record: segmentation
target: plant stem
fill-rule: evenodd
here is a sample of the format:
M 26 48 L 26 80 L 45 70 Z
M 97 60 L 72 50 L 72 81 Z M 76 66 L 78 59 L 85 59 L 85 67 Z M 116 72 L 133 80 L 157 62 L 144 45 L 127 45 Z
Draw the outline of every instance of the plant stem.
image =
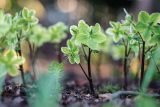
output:
M 83 50 L 85 60 L 87 61 L 87 57 L 84 47 L 84 45 L 82 45 L 82 52 Z
M 92 76 L 91 71 L 91 62 L 90 64 L 91 60 L 91 52 L 92 52 L 90 48 L 89 47 L 88 57 L 88 61 L 87 59 L 88 65 L 88 73 L 89 79 L 90 93 L 94 96 L 95 96 L 95 92 L 93 84 Z
M 99 55 L 97 63 L 96 69 L 98 80 L 101 80 L 101 72 L 100 68 L 102 57 L 102 52 L 100 52 Z
M 36 76 L 35 63 L 35 56 L 34 49 L 33 48 L 35 47 L 32 47 L 30 42 L 28 41 L 27 41 L 30 53 L 31 64 L 32 68 L 33 76 L 32 75 L 33 78 L 31 79 L 36 80 Z
M 128 83 L 127 80 L 127 65 L 128 51 L 128 45 L 125 45 L 125 49 L 124 58 L 124 68 L 123 66 L 124 72 L 124 89 L 127 90 Z
M 24 70 L 23 65 L 22 63 L 19 67 L 20 73 L 21 71 L 21 76 L 24 87 L 26 84 L 24 74 Z M 20 39 L 18 37 L 18 48 L 19 48 L 17 52 L 18 52 L 19 56 L 22 56 L 21 48 Z
M 89 82 L 89 78 L 81 64 L 79 62 L 79 65 L 87 79 Z
M 141 58 L 142 56 L 141 61 L 141 73 L 140 82 L 140 86 L 142 86 L 142 84 L 144 77 L 144 73 L 146 72 L 144 72 L 145 58 L 145 41 L 142 41 L 142 54 Z
M 61 44 L 60 42 L 57 46 L 57 50 L 56 51 L 57 55 L 57 59 L 60 64 L 62 62 L 61 53 Z

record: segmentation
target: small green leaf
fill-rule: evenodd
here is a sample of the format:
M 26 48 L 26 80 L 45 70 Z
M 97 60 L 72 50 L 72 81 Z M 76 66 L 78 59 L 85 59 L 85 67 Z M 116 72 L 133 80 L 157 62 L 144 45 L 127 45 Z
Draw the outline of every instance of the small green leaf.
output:
M 80 63 L 80 59 L 79 55 L 75 55 L 74 60 L 78 65 Z
M 138 16 L 138 22 L 148 23 L 148 21 L 150 18 L 149 14 L 147 12 L 143 11 L 141 11 Z
M 91 31 L 91 28 L 82 20 L 80 20 L 78 24 L 79 33 L 81 33 L 88 34 L 89 36 L 89 32 Z
M 70 52 L 70 50 L 66 47 L 62 47 L 61 50 L 64 54 L 69 54 Z
M 70 28 L 70 31 L 71 35 L 76 36 L 78 33 L 78 27 L 74 25 L 73 24 Z
M 28 12 L 30 11 L 26 8 L 23 8 L 22 12 L 22 16 L 26 18 L 28 17 Z
M 160 14 L 158 13 L 152 13 L 150 16 L 150 22 L 154 22 L 154 24 L 157 24 L 160 20 Z
M 79 50 L 78 47 L 74 44 L 75 43 L 70 40 L 68 40 L 67 43 L 67 47 L 62 47 L 61 50 L 68 58 L 70 63 L 72 64 L 76 63 L 79 64 L 80 62 Z

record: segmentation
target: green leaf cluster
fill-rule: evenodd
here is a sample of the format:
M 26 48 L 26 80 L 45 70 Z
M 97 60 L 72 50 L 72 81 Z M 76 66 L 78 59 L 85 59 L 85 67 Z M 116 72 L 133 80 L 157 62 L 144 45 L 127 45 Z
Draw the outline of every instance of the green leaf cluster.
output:
M 5 14 L 1 9 L 0 11 L 0 38 L 1 38 L 6 35 L 9 31 L 12 25 L 12 16 L 9 14 Z
M 64 23 L 60 22 L 56 23 L 56 24 L 49 27 L 48 30 L 50 36 L 50 40 L 49 41 L 53 43 L 59 43 L 64 39 L 66 38 L 67 34 L 66 33 L 68 28 Z
M 60 22 L 59 22 L 54 25 L 48 27 L 48 28 L 43 26 L 39 24 L 34 25 L 27 34 L 28 35 L 27 39 L 28 37 L 29 42 L 33 44 L 38 47 L 42 46 L 43 44 L 48 42 L 53 43 L 59 43 L 64 39 L 65 39 L 67 35 L 66 31 L 67 33 L 67 27 L 64 23 Z
M 160 20 L 160 15 L 159 13 L 155 13 L 149 14 L 147 12 L 141 11 L 138 15 L 138 21 L 136 22 L 130 14 L 129 14 L 125 11 L 126 12 L 126 16 L 125 19 L 120 22 L 115 22 L 111 21 L 110 24 L 111 28 L 110 26 L 106 31 L 107 35 L 111 36 L 112 37 L 114 42 L 119 44 L 120 45 L 124 45 L 122 46 L 128 45 L 128 48 L 131 48 L 135 55 L 136 56 L 138 56 L 139 48 L 141 48 L 142 41 L 143 42 L 145 42 L 145 48 L 146 52 L 150 47 L 153 47 L 153 49 L 152 49 L 147 53 L 146 54 L 147 57 L 146 58 L 150 56 L 150 52 L 155 50 L 156 46 L 159 45 L 160 35 L 160 27 L 158 23 Z M 115 54 L 117 54 L 116 52 Z
M 46 28 L 39 24 L 38 24 L 34 26 L 30 29 L 30 30 L 28 34 L 28 38 L 29 42 L 34 44 L 39 47 L 43 45 L 44 43 L 48 42 L 50 38 Z
M 90 26 L 86 24 L 83 20 L 80 20 L 78 24 L 78 26 L 73 25 L 73 26 L 70 27 L 70 32 L 72 35 L 72 36 L 71 40 L 75 42 L 75 44 L 80 45 L 84 45 L 92 49 L 93 50 L 99 51 L 100 49 L 100 45 L 105 42 L 106 42 L 106 36 L 103 32 L 100 25 L 97 23 L 96 22 L 95 26 Z
M 1 47 L 6 49 L 10 48 L 15 49 L 17 46 L 18 42 L 21 42 L 21 40 L 26 40 L 23 38 L 26 38 L 28 36 L 27 33 L 31 28 L 32 27 L 38 23 L 38 20 L 35 15 L 35 11 L 34 10 L 26 9 L 28 8 L 23 8 L 23 10 L 19 12 L 18 11 L 15 15 L 11 15 L 7 13 L 7 14 L 2 11 L 0 11 L 0 30 L 1 28 L 0 33 L 0 45 Z
M 72 25 L 70 28 L 70 32 L 72 36 L 67 42 L 67 47 L 62 47 L 61 50 L 68 58 L 70 63 L 72 64 L 76 63 L 79 64 L 80 62 L 80 56 L 79 54 L 81 49 L 79 49 L 83 46 L 87 47 L 94 51 L 101 51 L 104 46 L 106 46 L 107 38 L 105 34 L 103 32 L 100 25 L 98 23 L 94 26 L 90 26 L 87 24 L 82 20 L 80 20 L 78 24 L 78 26 Z
M 12 76 L 14 76 L 18 74 L 18 65 L 20 65 L 24 62 L 24 58 L 16 55 L 14 51 L 15 50 L 20 48 L 20 43 L 25 40 L 28 36 L 29 35 L 26 35 L 31 28 L 38 23 L 38 20 L 35 15 L 35 11 L 34 10 L 26 9 L 28 8 L 23 8 L 22 11 L 18 12 L 14 15 L 13 15 L 6 13 L 4 13 L 1 9 L 0 14 L 0 48 L 4 50 L 9 50 L 3 55 L 2 50 L 0 57 L 0 64 L 1 68 L 4 68 L 4 70 L 1 76 L 2 76 L 7 73 L 8 73 Z
M 147 12 L 143 11 L 141 11 L 138 16 L 138 21 L 136 25 L 136 30 L 137 30 L 142 34 L 142 38 L 146 41 L 150 41 L 152 34 L 154 34 L 154 31 L 158 29 L 159 27 L 157 29 L 157 24 L 160 20 L 160 14 L 158 13 L 153 13 L 149 15 Z
M 38 22 L 38 20 L 35 15 L 36 14 L 35 10 L 24 8 L 23 9 L 21 12 L 16 13 L 13 19 L 14 22 L 15 20 L 16 28 L 14 29 L 26 32 L 27 31 L 33 26 L 37 24 Z
M 0 73 L 0 76 L 2 76 L 6 74 L 7 73 L 12 76 L 15 76 L 19 74 L 18 71 L 18 66 L 24 63 L 24 58 L 16 55 L 16 52 L 13 50 L 9 50 L 7 51 L 3 54 L 0 55 L 0 65 L 3 69 L 4 71 Z M 0 71 L 2 71 L 1 69 Z
M 67 42 L 67 47 L 62 47 L 61 50 L 68 58 L 70 63 L 72 64 L 76 63 L 79 64 L 80 62 L 79 49 L 75 44 L 73 41 L 69 40 Z

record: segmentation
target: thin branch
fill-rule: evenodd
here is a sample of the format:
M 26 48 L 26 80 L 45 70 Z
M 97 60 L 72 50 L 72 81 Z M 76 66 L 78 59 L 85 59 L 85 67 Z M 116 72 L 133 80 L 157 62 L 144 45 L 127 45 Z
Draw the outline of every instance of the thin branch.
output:
M 137 33 L 140 37 L 143 43 L 144 39 L 141 37 L 143 36 L 139 33 L 141 32 L 137 32 Z
M 85 59 L 87 62 L 87 55 L 84 48 L 84 45 L 82 45 L 82 50 L 84 54 Z
M 21 75 L 22 81 L 24 86 L 26 86 L 25 77 L 23 65 L 22 63 L 20 66 L 19 64 L 19 69 L 21 73 Z M 17 51 L 19 56 L 22 57 L 21 46 L 20 39 L 17 34 L 18 43 L 18 47 L 19 49 Z
M 141 40 L 144 41 L 144 39 L 143 39 L 141 34 L 139 34 L 141 33 L 137 31 L 136 33 L 140 36 Z M 136 25 L 131 21 L 130 21 L 133 26 L 136 27 Z
M 87 74 L 81 64 L 79 62 L 79 65 L 87 79 L 89 80 L 89 78 Z
M 35 65 L 34 52 L 33 48 L 30 42 L 29 41 L 28 39 L 27 41 L 30 53 L 31 63 L 33 75 L 33 78 L 36 79 L 36 76 Z
M 127 55 L 128 56 L 131 50 L 131 48 L 129 48 Z
M 155 47 L 157 45 L 153 45 L 149 47 L 145 52 L 145 54 Z

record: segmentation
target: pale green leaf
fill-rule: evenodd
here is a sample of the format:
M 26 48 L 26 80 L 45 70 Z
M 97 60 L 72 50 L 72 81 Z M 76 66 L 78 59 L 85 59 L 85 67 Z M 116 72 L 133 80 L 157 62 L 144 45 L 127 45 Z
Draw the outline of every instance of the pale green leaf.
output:
M 148 23 L 148 22 L 150 18 L 149 14 L 147 12 L 143 11 L 141 11 L 138 15 L 138 22 Z

